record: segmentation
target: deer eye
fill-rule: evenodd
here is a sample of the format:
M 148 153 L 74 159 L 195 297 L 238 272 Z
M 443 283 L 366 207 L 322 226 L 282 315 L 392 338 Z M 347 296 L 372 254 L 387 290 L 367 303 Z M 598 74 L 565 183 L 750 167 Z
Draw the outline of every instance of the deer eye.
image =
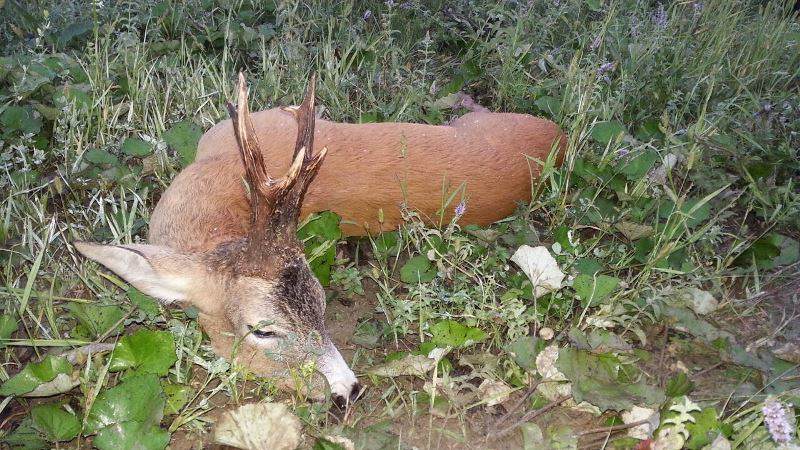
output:
M 262 339 L 272 338 L 279 337 L 279 335 L 277 332 L 265 330 L 258 329 L 251 326 L 250 329 L 251 333 L 256 337 Z

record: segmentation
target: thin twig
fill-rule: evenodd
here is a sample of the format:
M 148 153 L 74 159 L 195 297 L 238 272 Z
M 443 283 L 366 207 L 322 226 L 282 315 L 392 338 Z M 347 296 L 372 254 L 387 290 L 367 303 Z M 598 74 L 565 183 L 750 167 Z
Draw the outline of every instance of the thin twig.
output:
M 649 423 L 649 420 L 645 419 L 631 423 L 592 429 L 577 433 L 577 436 L 580 437 L 593 434 L 604 433 L 611 433 L 623 430 L 645 424 Z
M 533 394 L 536 390 L 539 385 L 541 384 L 542 380 L 537 380 L 531 384 L 531 385 L 521 399 L 515 404 L 502 416 L 495 421 L 490 427 L 491 429 L 495 429 L 499 427 L 502 423 L 508 420 L 516 411 L 520 409 L 523 405 Z
M 530 411 L 525 414 L 511 425 L 499 431 L 492 431 L 487 433 L 486 439 L 492 439 L 503 438 L 512 432 L 521 425 L 534 419 L 540 415 L 550 411 L 564 402 L 572 398 L 572 394 L 564 396 L 558 398 L 542 408 Z

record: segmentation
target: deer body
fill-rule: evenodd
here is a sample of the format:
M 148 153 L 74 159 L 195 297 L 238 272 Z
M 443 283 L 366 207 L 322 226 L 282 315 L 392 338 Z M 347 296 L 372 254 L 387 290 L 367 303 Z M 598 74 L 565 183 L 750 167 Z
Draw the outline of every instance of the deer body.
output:
M 299 219 L 312 212 L 331 210 L 343 217 L 342 229 L 348 236 L 395 229 L 402 221 L 400 206 L 403 202 L 433 223 L 443 210 L 445 219 L 452 217 L 452 206 L 442 210 L 447 197 L 456 190 L 458 200 L 466 199 L 467 210 L 460 222 L 485 225 L 511 214 L 517 201 L 530 198 L 532 176 L 538 176 L 538 165 L 525 157 L 546 160 L 555 142 L 563 149 L 565 138 L 554 123 L 522 114 L 469 113 L 447 126 L 390 123 L 353 125 L 314 120 L 313 78 L 302 107 L 291 110 L 273 109 L 249 115 L 245 79 L 240 75 L 238 110 L 230 106 L 232 119 L 214 126 L 200 140 L 196 161 L 181 172 L 161 197 L 152 215 L 147 245 L 104 245 L 76 243 L 78 251 L 116 272 L 140 290 L 167 303 L 176 301 L 195 305 L 200 311 L 199 320 L 219 355 L 236 358 L 259 375 L 284 375 L 293 362 L 312 357 L 341 404 L 354 399 L 361 390 L 355 376 L 331 341 L 324 324 L 325 294 L 306 262 L 296 231 Z
M 445 220 L 451 218 L 454 205 L 464 196 L 468 208 L 459 223 L 484 226 L 511 215 L 518 201 L 530 200 L 532 179 L 539 175 L 539 164 L 532 159 L 546 160 L 555 140 L 563 150 L 566 140 L 557 125 L 547 120 L 523 114 L 474 112 L 463 116 L 447 126 L 401 123 L 347 124 L 316 120 L 315 151 L 326 147 L 329 154 L 305 197 L 301 216 L 330 209 L 341 217 L 344 235 L 361 235 L 396 229 L 402 222 L 400 205 L 404 202 L 431 222 L 436 222 L 443 207 Z M 244 172 L 230 119 L 209 130 L 200 141 L 196 161 L 178 175 L 163 195 L 151 216 L 149 242 L 201 250 L 210 248 L 234 235 L 246 234 L 249 206 L 241 180 Z M 252 114 L 253 122 L 269 173 L 284 173 L 290 164 L 297 125 L 289 112 L 276 108 Z M 453 204 L 444 205 L 449 194 L 459 191 Z M 378 221 L 382 210 L 383 222 Z

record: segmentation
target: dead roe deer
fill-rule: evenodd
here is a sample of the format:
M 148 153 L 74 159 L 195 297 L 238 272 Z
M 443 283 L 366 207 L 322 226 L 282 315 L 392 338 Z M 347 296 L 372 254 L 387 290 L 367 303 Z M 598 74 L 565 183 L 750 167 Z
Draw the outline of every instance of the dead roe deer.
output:
M 562 152 L 566 139 L 554 122 L 522 114 L 469 113 L 445 127 L 402 123 L 342 124 L 315 120 L 314 77 L 310 81 L 303 104 L 298 108 L 272 109 L 249 115 L 245 76 L 239 74 L 238 107 L 229 106 L 232 119 L 214 126 L 200 140 L 196 161 L 181 172 L 163 194 L 152 215 L 147 245 L 103 245 L 80 242 L 74 244 L 83 255 L 104 265 L 142 291 L 167 303 L 176 302 L 194 305 L 199 311 L 199 320 L 217 354 L 236 360 L 260 375 L 284 375 L 296 363 L 311 357 L 327 380 L 336 402 L 341 405 L 355 399 L 361 389 L 356 377 L 330 339 L 323 320 L 326 306 L 324 290 L 310 269 L 296 234 L 298 221 L 312 212 L 331 210 L 342 217 L 344 234 L 358 235 L 396 228 L 402 221 L 400 206 L 403 202 L 429 219 L 441 213 L 443 183 L 463 187 L 468 206 L 461 223 L 485 225 L 512 214 L 516 202 L 530 199 L 532 178 L 538 177 L 538 165 L 530 159 L 546 160 L 553 147 Z M 285 173 L 281 179 L 270 176 Z

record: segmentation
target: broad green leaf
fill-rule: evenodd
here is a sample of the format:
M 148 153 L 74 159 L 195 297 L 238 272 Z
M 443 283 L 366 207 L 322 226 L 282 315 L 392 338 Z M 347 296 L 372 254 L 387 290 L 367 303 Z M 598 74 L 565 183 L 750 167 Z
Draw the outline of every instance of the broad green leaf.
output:
M 542 111 L 546 113 L 550 114 L 550 116 L 556 116 L 560 113 L 561 109 L 561 100 L 551 96 L 542 96 L 534 101 L 535 106 Z
M 691 413 L 695 420 L 694 422 L 689 422 L 685 424 L 686 428 L 689 432 L 689 438 L 685 445 L 687 449 L 694 450 L 700 449 L 711 443 L 720 432 L 720 427 L 721 423 L 718 419 L 716 410 L 712 407 L 708 407 L 699 412 Z
M 183 384 L 173 383 L 167 383 L 163 385 L 163 389 L 166 396 L 166 407 L 165 414 L 170 415 L 179 414 L 182 408 L 191 400 L 195 393 L 195 390 L 191 387 Z
M 42 435 L 34 426 L 32 417 L 25 417 L 20 423 L 14 431 L 9 434 L 3 436 L 0 442 L 7 445 L 16 450 L 33 450 L 48 449 L 53 447 L 43 440 Z
M 176 151 L 180 158 L 181 163 L 185 167 L 194 161 L 198 143 L 202 134 L 201 129 L 196 125 L 185 120 L 174 125 L 163 134 L 163 139 L 172 149 Z
M 573 283 L 573 287 L 577 295 L 581 298 L 581 303 L 584 307 L 590 304 L 597 305 L 605 300 L 618 286 L 620 282 L 619 278 L 603 275 L 593 275 L 581 274 L 576 277 Z
M 101 450 L 162 450 L 166 448 L 170 439 L 170 433 L 157 426 L 144 424 L 136 421 L 128 421 L 107 426 L 100 430 L 92 442 L 94 446 Z
M 523 336 L 508 344 L 503 349 L 509 353 L 517 364 L 524 369 L 531 371 L 536 370 L 535 362 L 536 358 L 540 352 L 545 346 L 545 341 L 533 336 Z
M 23 370 L 6 381 L 0 387 L 0 396 L 15 396 L 33 391 L 37 387 L 42 384 L 53 380 L 59 374 L 70 374 L 72 371 L 72 367 L 65 358 L 52 356 L 48 355 L 40 363 L 29 363 Z
M 122 323 L 119 323 L 126 313 L 119 306 L 113 305 L 103 305 L 76 303 L 71 303 L 66 307 L 74 317 L 79 321 L 79 325 L 76 329 L 72 331 L 72 337 L 92 339 L 96 338 L 110 331 L 114 326 L 117 333 L 121 332 L 123 328 Z
M 340 224 L 341 218 L 336 214 L 330 211 L 324 211 L 309 218 L 298 230 L 298 237 L 303 241 L 310 237 L 314 237 L 326 240 L 337 240 L 341 238 L 341 234 Z
M 57 442 L 72 440 L 77 436 L 80 430 L 80 424 L 78 418 L 73 414 L 65 410 L 61 406 L 54 404 L 35 405 L 31 411 L 31 416 L 33 420 L 34 426 L 46 436 L 48 440 Z
M 769 235 L 758 239 L 752 243 L 752 245 L 739 255 L 734 261 L 735 264 L 741 266 L 751 266 L 754 262 L 758 268 L 768 268 L 773 266 L 773 261 L 781 254 L 781 250 L 778 246 L 774 238 L 775 235 Z
M 84 152 L 84 159 L 94 164 L 103 165 L 118 166 L 120 163 L 117 157 L 109 152 L 105 150 L 99 149 L 92 149 Z
M 165 376 L 177 359 L 175 349 L 174 338 L 171 333 L 164 331 L 156 331 L 141 329 L 131 335 L 123 337 L 116 346 L 111 358 L 109 370 L 113 372 L 128 369 L 134 369 L 139 373 L 150 373 Z
M 792 264 L 800 259 L 800 242 L 797 240 L 783 235 L 775 234 L 773 237 L 773 242 L 780 248 L 780 255 L 772 260 L 775 267 Z
M 126 292 L 126 293 L 131 303 L 138 307 L 142 311 L 143 311 L 148 318 L 152 319 L 156 317 L 160 312 L 157 301 L 131 286 Z
M 645 176 L 659 159 L 658 154 L 654 151 L 648 150 L 638 154 L 627 160 L 623 160 L 624 162 L 620 167 L 620 171 L 625 174 L 627 179 L 632 181 L 641 179 Z
M 375 238 L 374 241 L 375 251 L 380 255 L 384 255 L 389 256 L 393 255 L 397 252 L 400 241 L 398 232 L 384 232 Z
M 139 157 L 147 156 L 153 152 L 153 148 L 149 144 L 142 140 L 137 138 L 132 138 L 128 137 L 130 138 L 126 138 L 121 147 L 121 151 L 126 154 L 130 156 Z
M 616 363 L 605 358 L 601 355 L 594 355 L 586 351 L 569 348 L 564 348 L 559 351 L 559 356 L 556 362 L 557 368 L 571 381 L 574 400 L 578 403 L 586 401 L 598 407 L 601 411 L 612 410 L 621 411 L 630 408 L 635 405 L 659 405 L 665 398 L 663 392 L 647 383 L 643 377 L 634 383 L 629 380 L 620 380 L 616 372 Z M 618 371 L 621 373 L 630 371 L 630 367 L 625 371 Z
M 147 374 L 127 378 L 115 387 L 101 392 L 93 404 L 85 423 L 85 432 L 92 433 L 112 424 L 130 422 L 137 422 L 147 425 L 158 425 L 163 417 L 166 400 L 157 376 L 153 374 Z
M 455 348 L 464 347 L 482 341 L 487 337 L 486 333 L 478 328 L 465 326 L 453 320 L 443 320 L 433 325 L 430 329 L 432 335 L 431 342 L 440 347 L 451 346 Z
M 16 320 L 13 316 L 8 314 L 3 314 L 5 315 L 0 315 L 0 349 L 4 348 L 6 344 L 4 341 L 10 339 L 11 335 L 18 329 L 18 325 Z
M 6 132 L 17 131 L 24 133 L 36 134 L 42 129 L 42 118 L 36 117 L 32 109 L 27 106 L 23 107 L 19 106 L 8 106 L 0 116 L 0 124 Z
M 626 132 L 625 127 L 620 122 L 611 120 L 613 121 L 604 121 L 595 123 L 591 131 L 591 135 L 598 143 L 605 145 L 617 139 L 618 137 Z
M 400 270 L 400 279 L 405 283 L 412 284 L 428 282 L 433 280 L 436 275 L 437 271 L 425 255 L 419 255 L 409 259 Z
M 575 267 L 579 273 L 591 276 L 602 270 L 603 266 L 597 259 L 593 258 L 582 258 L 576 262 Z
M 336 242 L 341 238 L 340 217 L 331 211 L 326 211 L 310 216 L 297 232 L 298 237 L 304 244 L 305 253 L 312 270 L 323 286 L 330 285 L 331 269 L 335 261 Z

